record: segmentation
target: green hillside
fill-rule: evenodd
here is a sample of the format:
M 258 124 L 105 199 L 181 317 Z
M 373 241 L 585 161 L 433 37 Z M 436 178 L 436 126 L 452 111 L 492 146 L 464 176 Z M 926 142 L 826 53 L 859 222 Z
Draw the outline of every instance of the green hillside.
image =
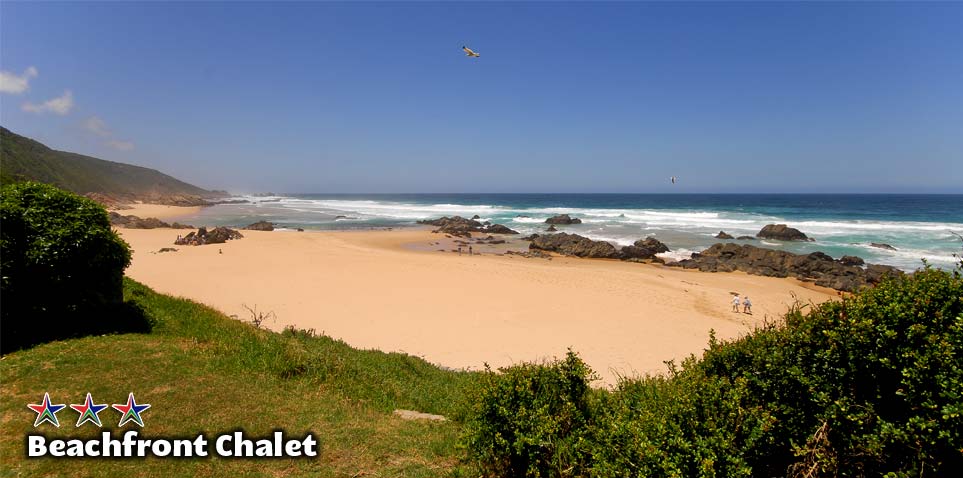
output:
M 221 194 L 192 185 L 152 169 L 100 159 L 74 153 L 54 150 L 36 141 L 14 133 L 5 128 L 0 128 L 0 175 L 3 183 L 27 179 L 55 185 L 79 194 L 99 193 L 125 200 L 163 198 L 173 196 L 188 196 L 215 197 Z

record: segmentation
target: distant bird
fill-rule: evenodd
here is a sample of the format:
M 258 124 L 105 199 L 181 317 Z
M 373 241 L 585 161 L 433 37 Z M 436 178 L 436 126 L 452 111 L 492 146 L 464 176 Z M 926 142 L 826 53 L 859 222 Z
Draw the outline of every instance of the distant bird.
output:
M 467 56 L 472 57 L 480 57 L 480 55 L 469 48 L 465 46 L 462 46 L 463 50 L 465 51 Z
M 677 177 L 673 176 L 669 178 L 672 184 L 674 184 L 676 183 Z

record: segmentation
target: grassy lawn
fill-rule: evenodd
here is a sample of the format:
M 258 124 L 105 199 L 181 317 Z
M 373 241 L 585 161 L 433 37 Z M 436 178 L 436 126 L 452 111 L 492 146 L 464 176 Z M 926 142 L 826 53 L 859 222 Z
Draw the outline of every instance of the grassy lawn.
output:
M 229 318 L 216 311 L 190 301 L 157 294 L 140 284 L 125 278 L 125 299 L 140 306 L 154 324 L 153 333 L 89 337 L 50 343 L 6 355 L 0 362 L 0 476 L 269 476 L 309 474 L 313 476 L 461 476 L 470 472 L 458 459 L 463 455 L 456 447 L 461 426 L 464 392 L 475 374 L 442 370 L 412 356 L 353 349 L 342 342 L 304 332 L 272 333 Z M 24 436 L 32 432 L 35 415 L 26 405 L 39 402 L 47 391 L 54 403 L 81 403 L 89 391 L 97 403 L 122 403 L 132 391 L 139 402 L 152 404 L 143 414 L 142 437 L 212 435 L 242 429 L 249 435 L 264 435 L 279 428 L 298 438 L 311 431 L 318 437 L 320 453 L 316 458 L 256 460 L 211 458 L 197 459 L 25 459 Z M 75 429 L 77 414 L 68 407 L 59 412 L 60 429 L 44 423 L 38 430 L 50 437 L 90 437 L 115 428 L 120 415 L 111 408 L 99 413 L 105 428 L 99 429 L 89 424 Z M 403 421 L 391 414 L 398 407 L 449 416 L 448 422 Z M 123 429 L 137 429 L 133 423 Z

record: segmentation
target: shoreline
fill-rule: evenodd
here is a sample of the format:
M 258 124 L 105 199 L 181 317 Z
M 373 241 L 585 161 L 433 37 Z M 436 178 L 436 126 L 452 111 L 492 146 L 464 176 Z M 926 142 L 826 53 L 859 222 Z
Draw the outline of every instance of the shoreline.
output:
M 560 357 L 571 347 L 601 376 L 603 385 L 613 385 L 619 376 L 665 372 L 665 360 L 680 360 L 705 349 L 712 328 L 720 340 L 738 338 L 766 319 L 780 318 L 794 300 L 820 302 L 837 297 L 836 292 L 792 279 L 770 278 L 737 273 L 710 273 L 615 261 L 555 257 L 551 260 L 489 254 L 474 255 L 416 250 L 408 245 L 437 241 L 441 235 L 415 228 L 377 231 L 243 232 L 246 238 L 208 246 L 172 246 L 178 231 L 169 229 L 118 230 L 135 252 L 127 275 L 161 292 L 198 301 L 244 321 L 250 315 L 245 306 L 276 314 L 276 320 L 263 325 L 276 331 L 288 326 L 315 330 L 359 348 L 404 352 L 444 367 L 477 370 L 489 363 L 493 368 Z M 754 315 L 730 312 L 730 291 L 751 295 Z M 178 252 L 156 253 L 161 247 L 176 247 Z
M 176 219 L 197 214 L 201 211 L 204 206 L 177 206 L 143 203 L 132 203 L 123 205 L 127 208 L 121 209 L 116 209 L 106 208 L 110 211 L 116 212 L 124 216 L 132 215 L 137 216 L 143 219 L 152 218 L 156 218 L 162 220 Z

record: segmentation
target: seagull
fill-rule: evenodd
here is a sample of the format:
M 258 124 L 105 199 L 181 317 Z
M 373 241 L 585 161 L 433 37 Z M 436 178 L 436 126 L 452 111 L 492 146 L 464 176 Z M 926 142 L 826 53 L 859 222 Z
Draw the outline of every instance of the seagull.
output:
M 674 184 L 676 183 L 677 177 L 673 176 L 671 176 L 670 179 L 671 183 Z
M 480 55 L 469 48 L 465 46 L 462 46 L 463 50 L 465 51 L 467 56 L 472 57 L 480 57 Z

